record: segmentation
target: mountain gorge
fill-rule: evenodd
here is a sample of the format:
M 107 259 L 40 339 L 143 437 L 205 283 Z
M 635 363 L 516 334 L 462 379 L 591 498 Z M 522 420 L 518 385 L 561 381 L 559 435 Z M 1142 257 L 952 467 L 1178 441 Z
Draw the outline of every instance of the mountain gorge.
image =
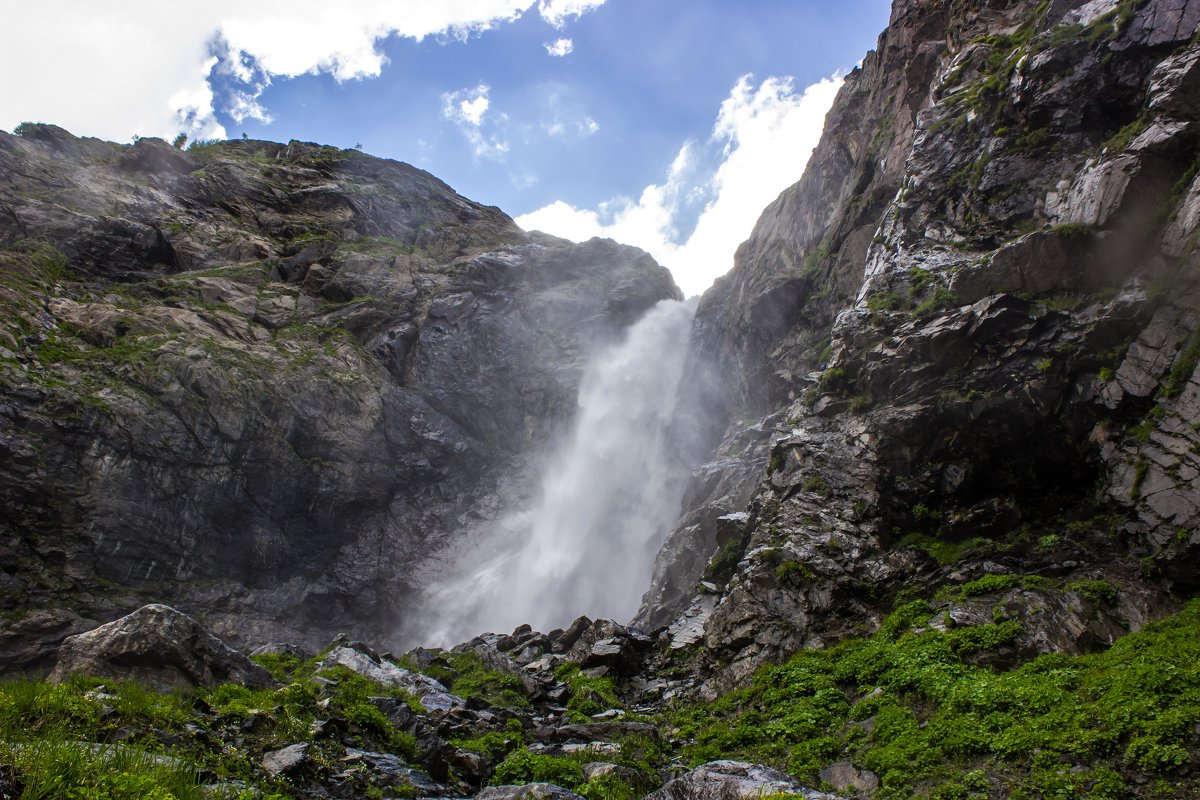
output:
M 281 640 L 258 657 L 285 686 L 266 698 L 219 688 L 196 712 L 209 739 L 237 740 L 254 764 L 207 766 L 299 796 L 705 797 L 1184 798 L 1200 796 L 1200 649 L 1196 618 L 1200 451 L 1200 4 L 1189 0 L 895 0 L 889 27 L 842 88 L 804 175 L 766 209 L 728 274 L 699 300 L 670 437 L 692 473 L 636 618 L 484 635 L 447 651 L 416 648 L 400 659 L 343 636 L 318 654 L 334 633 L 397 648 L 416 595 L 445 576 L 412 568 L 536 491 L 541 453 L 568 433 L 587 360 L 677 288 L 647 254 L 600 239 L 577 245 L 529 232 L 411 167 L 317 145 L 232 141 L 177 150 L 154 139 L 119 147 L 37 124 L 0 136 L 3 333 L 0 345 L 4 615 L 0 666 L 9 671 L 48 669 L 62 640 L 153 601 L 170 602 L 242 649 Z M 286 748 L 304 747 L 303 756 L 275 769 Z M 383 756 L 422 768 L 419 780 Z M 338 774 L 343 757 L 369 767 Z

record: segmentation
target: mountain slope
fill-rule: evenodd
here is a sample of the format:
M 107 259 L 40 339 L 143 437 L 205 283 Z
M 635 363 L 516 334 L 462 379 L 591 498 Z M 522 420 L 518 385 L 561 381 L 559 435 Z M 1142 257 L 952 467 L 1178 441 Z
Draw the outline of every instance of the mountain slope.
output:
M 520 495 L 532 478 L 527 460 L 558 434 L 574 413 L 577 385 L 590 349 L 609 340 L 660 299 L 679 295 L 667 272 L 641 251 L 597 239 L 582 246 L 522 231 L 501 211 L 471 203 L 431 176 L 406 165 L 316 145 L 244 141 L 207 144 L 181 152 L 155 139 L 124 146 L 75 137 L 52 126 L 30 125 L 0 139 L 0 511 L 4 627 L 0 631 L 0 669 L 42 666 L 61 638 L 156 597 L 171 599 L 241 643 L 285 638 L 315 645 L 341 629 L 382 641 L 397 632 L 415 579 L 407 566 L 442 546 L 462 525 L 498 511 L 498 491 Z

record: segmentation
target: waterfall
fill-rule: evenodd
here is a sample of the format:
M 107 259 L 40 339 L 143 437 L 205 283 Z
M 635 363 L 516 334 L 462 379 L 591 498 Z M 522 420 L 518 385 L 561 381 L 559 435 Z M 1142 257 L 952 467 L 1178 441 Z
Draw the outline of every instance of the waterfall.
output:
M 430 588 L 424 601 L 422 643 L 445 646 L 487 631 L 507 631 L 526 622 L 543 631 L 563 626 L 580 615 L 626 620 L 632 617 L 650 580 L 654 557 L 678 513 L 688 467 L 671 446 L 670 430 L 689 340 L 694 304 L 663 300 L 627 330 L 622 340 L 591 359 L 580 385 L 577 417 L 572 433 L 548 461 L 541 477 L 541 491 L 526 507 L 507 513 L 476 538 L 470 552 L 460 555 L 451 575 Z

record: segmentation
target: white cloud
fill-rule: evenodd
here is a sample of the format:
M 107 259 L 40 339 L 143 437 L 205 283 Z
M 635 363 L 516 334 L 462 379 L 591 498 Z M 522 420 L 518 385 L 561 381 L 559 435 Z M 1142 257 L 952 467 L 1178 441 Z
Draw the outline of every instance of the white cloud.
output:
M 442 94 L 442 114 L 445 119 L 454 123 L 464 134 L 471 145 L 475 157 L 502 161 L 509 149 L 509 144 L 496 134 L 483 132 L 483 127 L 490 104 L 489 95 L 490 87 L 486 84 L 481 83 L 474 87 Z M 494 115 L 502 125 L 508 119 L 503 115 Z
M 573 40 L 566 38 L 560 38 L 552 42 L 544 42 L 544 46 L 548 54 L 553 57 L 564 57 L 573 52 Z
M 81 134 L 127 141 L 133 134 L 169 137 L 182 130 L 194 137 L 218 137 L 226 134 L 214 117 L 214 97 L 209 85 L 214 53 L 222 58 L 222 68 L 248 85 L 243 93 L 234 93 L 230 108 L 246 118 L 269 119 L 269 113 L 257 102 L 259 90 L 272 76 L 289 77 L 307 73 L 327 73 L 339 80 L 378 77 L 387 59 L 378 45 L 392 35 L 420 40 L 432 36 L 460 39 L 511 21 L 534 8 L 549 23 L 559 28 L 569 19 L 599 7 L 605 0 L 364 0 L 334 4 L 321 0 L 208 0 L 202 3 L 164 3 L 159 0 L 124 0 L 120 4 L 88 0 L 59 0 L 48 3 L 8 3 L 0 33 L 0 128 L 11 130 L 21 120 L 55 122 Z
M 473 88 L 460 90 L 442 95 L 443 105 L 443 117 L 456 122 L 478 128 L 482 123 L 483 117 L 490 105 L 489 94 L 491 88 L 487 85 L 482 83 Z
M 683 144 L 662 183 L 645 187 L 637 200 L 617 198 L 593 210 L 576 208 L 560 200 L 515 219 L 525 230 L 540 230 L 579 242 L 598 235 L 641 247 L 670 269 L 685 294 L 698 294 L 731 268 L 736 247 L 747 238 L 762 209 L 799 178 L 822 132 L 824 119 L 842 82 L 840 77 L 825 79 L 798 93 L 790 79 L 769 77 L 756 87 L 746 75 L 733 88 L 719 110 L 709 142 Z M 690 208 L 698 203 L 702 206 L 693 228 L 683 225 Z M 714 164 L 706 161 L 705 152 L 715 151 Z
M 579 17 L 603 5 L 606 0 L 539 0 L 539 10 L 543 18 L 553 26 L 560 29 L 565 26 L 570 17 Z

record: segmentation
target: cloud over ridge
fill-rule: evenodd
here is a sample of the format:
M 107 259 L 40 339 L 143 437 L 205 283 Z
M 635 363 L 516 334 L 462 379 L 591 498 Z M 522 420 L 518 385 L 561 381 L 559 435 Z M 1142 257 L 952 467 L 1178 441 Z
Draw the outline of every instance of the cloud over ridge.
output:
M 840 75 L 826 78 L 798 93 L 791 78 L 768 77 L 756 86 L 750 74 L 739 79 L 720 107 L 709 139 L 705 142 L 684 142 L 661 183 L 646 186 L 637 199 L 617 197 L 592 209 L 578 208 L 559 200 L 516 218 L 517 223 L 527 230 L 540 230 L 579 242 L 597 236 L 611 238 L 643 248 L 670 269 L 685 294 L 698 294 L 732 267 L 735 248 L 748 237 L 762 209 L 799 178 L 823 130 L 824 119 L 843 81 Z

